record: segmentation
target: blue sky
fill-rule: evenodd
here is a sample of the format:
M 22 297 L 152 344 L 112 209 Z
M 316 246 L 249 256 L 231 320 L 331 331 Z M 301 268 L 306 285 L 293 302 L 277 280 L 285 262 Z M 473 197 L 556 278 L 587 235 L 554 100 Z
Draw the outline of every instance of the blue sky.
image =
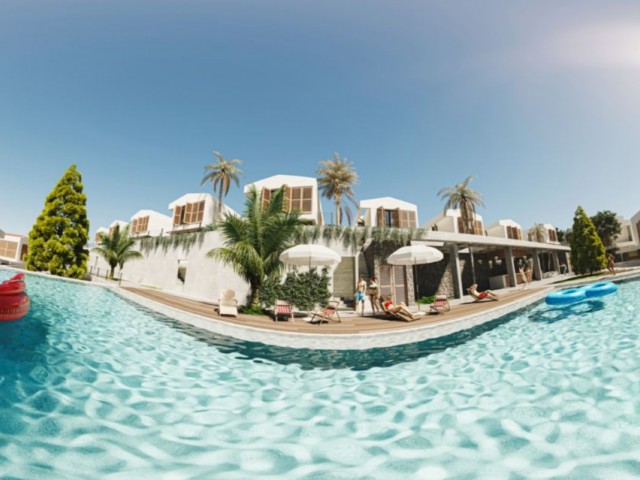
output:
M 640 146 L 640 2 L 386 1 L 123 1 L 2 0 L 0 12 L 0 229 L 26 235 L 43 206 L 45 197 L 69 165 L 75 163 L 83 174 L 92 232 L 116 219 L 128 220 L 139 208 L 167 212 L 168 203 L 187 192 L 212 191 L 200 185 L 204 165 L 213 162 L 212 149 L 244 161 L 243 184 L 278 173 L 313 176 L 319 161 L 337 152 L 354 163 L 360 177 L 356 198 L 393 196 L 418 204 L 421 224 L 443 210 L 436 191 L 475 175 L 472 186 L 484 194 L 486 208 L 478 210 L 488 222 L 511 217 L 526 228 L 537 222 L 570 227 L 576 206 L 581 203 L 589 214 L 606 209 L 628 216 L 639 210 Z M 242 189 L 231 190 L 226 202 L 242 210 Z

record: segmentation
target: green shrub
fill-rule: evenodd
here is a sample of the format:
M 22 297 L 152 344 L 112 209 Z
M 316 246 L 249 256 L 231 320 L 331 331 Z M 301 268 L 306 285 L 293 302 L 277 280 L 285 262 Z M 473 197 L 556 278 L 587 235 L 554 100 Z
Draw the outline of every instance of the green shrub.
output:
M 302 310 L 311 310 L 315 304 L 325 305 L 331 296 L 331 293 L 328 288 L 329 282 L 329 276 L 326 267 L 319 274 L 314 267 L 310 271 L 301 273 L 295 272 L 289 273 L 282 287 L 282 297 L 293 305 Z
M 238 309 L 239 312 L 243 314 L 250 315 L 265 315 L 266 313 L 264 309 L 260 307 L 242 306 L 241 305 Z
M 276 299 L 282 299 L 284 298 L 281 279 L 278 275 L 265 280 L 259 293 L 259 298 L 260 304 L 267 308 L 274 307 Z
M 422 297 L 416 302 L 421 305 L 430 304 L 434 302 L 435 301 L 435 297 L 433 294 L 432 296 L 428 296 Z

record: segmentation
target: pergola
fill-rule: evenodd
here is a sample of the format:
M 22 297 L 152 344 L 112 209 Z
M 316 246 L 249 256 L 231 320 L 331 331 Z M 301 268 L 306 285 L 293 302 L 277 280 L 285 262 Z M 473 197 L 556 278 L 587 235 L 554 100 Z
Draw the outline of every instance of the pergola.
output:
M 502 250 L 507 268 L 507 276 L 511 285 L 517 285 L 517 275 L 514 264 L 515 252 L 526 252 L 533 257 L 533 277 L 538 280 L 542 279 L 542 268 L 539 255 L 543 253 L 550 253 L 553 262 L 554 270 L 560 270 L 558 252 L 570 253 L 569 246 L 552 243 L 545 243 L 489 236 L 438 231 L 428 231 L 423 239 L 417 240 L 412 240 L 412 243 L 418 244 L 422 243 L 440 248 L 448 252 L 450 256 L 450 264 L 454 287 L 455 297 L 460 299 L 463 295 L 463 291 L 459 254 L 469 247 L 475 252 L 480 253 L 491 251 Z

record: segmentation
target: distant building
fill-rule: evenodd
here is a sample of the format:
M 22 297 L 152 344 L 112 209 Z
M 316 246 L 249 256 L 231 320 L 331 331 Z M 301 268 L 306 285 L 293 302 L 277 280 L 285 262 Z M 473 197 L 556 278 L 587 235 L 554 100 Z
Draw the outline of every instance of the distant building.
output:
M 152 210 L 140 210 L 131 217 L 130 230 L 130 234 L 135 237 L 153 237 L 167 235 L 172 228 L 172 218 Z
M 459 209 L 447 209 L 445 213 L 440 213 L 429 221 L 425 226 L 428 230 L 455 233 L 462 233 L 464 229 L 461 213 Z M 476 235 L 485 235 L 482 216 L 478 214 L 474 214 L 473 223 L 473 231 L 466 233 Z
M 244 187 L 244 191 L 246 194 L 253 185 L 260 194 L 263 202 L 269 201 L 273 192 L 285 186 L 285 203 L 284 207 L 288 211 L 298 210 L 301 214 L 300 219 L 304 222 L 311 225 L 323 225 L 324 221 L 321 203 L 320 201 L 317 181 L 314 177 L 309 177 L 286 175 L 276 175 L 249 184 Z
M 28 237 L 24 235 L 8 233 L 0 230 L 0 262 L 8 263 L 9 262 L 22 262 L 28 251 Z
M 613 241 L 613 247 L 622 261 L 631 261 L 640 259 L 640 211 L 629 219 L 625 219 L 621 216 L 618 216 L 618 220 L 621 225 L 621 234 Z
M 101 240 L 102 236 L 104 236 L 104 235 L 108 236 L 110 231 L 109 229 L 104 227 L 101 227 L 97 229 L 94 239 L 95 243 L 95 244 L 99 244 Z
M 510 219 L 502 219 L 491 224 L 486 227 L 486 232 L 488 236 L 520 240 L 523 238 L 521 225 Z
M 169 233 L 174 234 L 196 232 L 209 225 L 216 223 L 218 219 L 226 214 L 238 215 L 234 210 L 225 205 L 218 209 L 218 200 L 208 193 L 190 193 L 182 196 L 168 205 L 168 209 L 173 211 Z
M 112 236 L 116 229 L 117 228 L 121 229 L 122 230 L 126 228 L 129 224 L 130 223 L 120 220 L 116 220 L 111 223 L 109 227 L 108 234 L 110 236 Z
M 543 243 L 559 244 L 556 228 L 550 224 L 542 224 L 539 232 L 535 226 L 530 228 L 527 232 L 527 236 L 528 240 Z M 541 238 L 537 238 L 539 234 Z
M 391 197 L 381 197 L 372 199 L 362 200 L 359 203 L 361 215 L 359 222 L 362 226 L 377 227 L 416 228 L 418 224 L 418 210 L 417 205 Z

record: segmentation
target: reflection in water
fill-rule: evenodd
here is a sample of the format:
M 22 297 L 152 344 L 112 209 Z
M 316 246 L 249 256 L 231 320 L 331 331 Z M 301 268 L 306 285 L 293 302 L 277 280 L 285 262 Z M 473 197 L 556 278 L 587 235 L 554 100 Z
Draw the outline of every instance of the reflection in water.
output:
M 552 323 L 569 318 L 586 314 L 595 313 L 604 309 L 605 307 L 605 302 L 601 300 L 587 300 L 576 303 L 559 307 L 549 307 L 545 310 L 539 310 L 532 312 L 529 316 L 529 320 L 536 322 Z
M 274 346 L 256 342 L 250 342 L 223 336 L 191 326 L 136 305 L 136 307 L 142 309 L 159 321 L 180 331 L 214 347 L 222 353 L 239 354 L 243 358 L 256 362 L 273 362 L 284 365 L 294 364 L 305 370 L 318 369 L 324 370 L 337 369 L 348 369 L 360 371 L 381 367 L 387 367 L 402 363 L 415 361 L 421 358 L 464 343 L 522 314 L 523 310 L 499 318 L 479 326 L 440 338 L 427 340 L 412 344 L 364 350 L 320 350 Z M 534 307 L 528 306 L 524 312 Z

